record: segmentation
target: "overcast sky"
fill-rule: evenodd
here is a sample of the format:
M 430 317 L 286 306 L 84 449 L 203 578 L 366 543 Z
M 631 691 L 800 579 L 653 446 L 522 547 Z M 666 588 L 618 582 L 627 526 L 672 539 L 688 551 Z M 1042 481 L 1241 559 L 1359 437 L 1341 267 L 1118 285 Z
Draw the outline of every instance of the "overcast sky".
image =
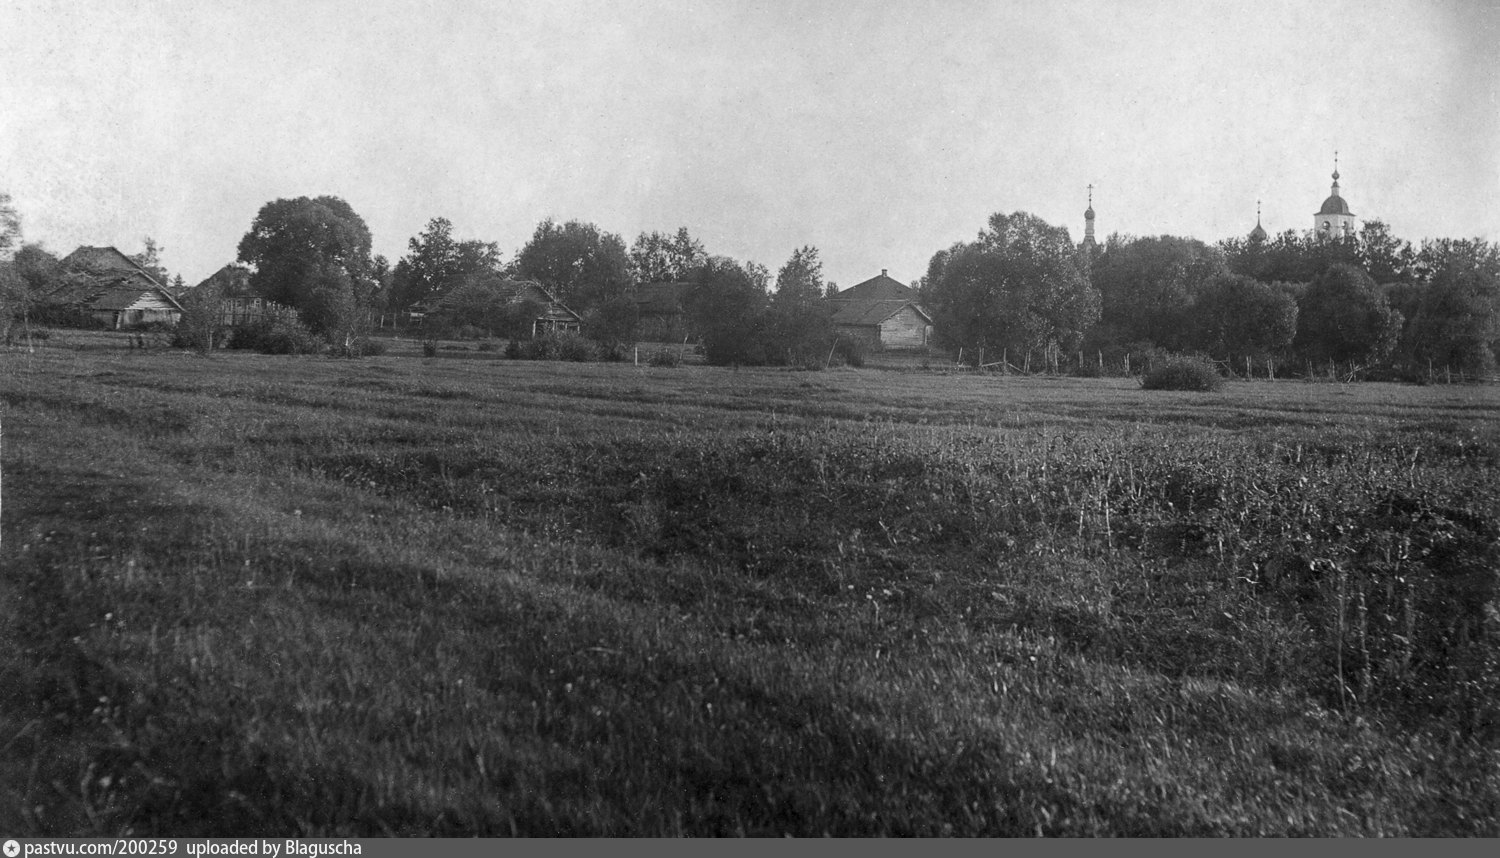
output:
M 27 238 L 63 254 L 84 243 L 137 252 L 148 234 L 165 247 L 164 264 L 193 284 L 229 261 L 261 205 L 276 198 L 333 194 L 351 203 L 393 264 L 431 217 L 449 217 L 459 237 L 497 241 L 509 260 L 543 217 L 591 221 L 631 242 L 641 231 L 687 228 L 713 252 L 778 268 L 798 245 L 819 247 L 827 276 L 846 287 L 887 269 L 902 282 L 921 277 L 933 252 L 974 236 L 992 211 L 1030 211 L 1082 238 L 1087 185 L 1093 183 L 1099 233 L 1188 235 L 1210 241 L 1250 231 L 1259 198 L 1267 230 L 1307 229 L 1328 188 L 1337 148 L 1343 195 L 1359 218 L 1382 218 L 1403 238 L 1500 236 L 1500 4 L 1485 2 L 1125 2 L 520 2 L 364 0 L 0 2 L 0 189 L 13 195 Z

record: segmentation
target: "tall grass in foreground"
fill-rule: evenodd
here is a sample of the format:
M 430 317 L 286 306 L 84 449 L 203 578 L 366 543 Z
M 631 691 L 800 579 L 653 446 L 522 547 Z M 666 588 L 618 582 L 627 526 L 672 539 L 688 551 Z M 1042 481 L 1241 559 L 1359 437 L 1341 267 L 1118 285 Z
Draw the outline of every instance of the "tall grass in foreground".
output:
M 7 444 L 0 662 L 0 826 L 34 834 L 312 834 L 1500 834 L 1496 519 L 1500 404 L 1491 390 L 1365 386 L 1341 401 L 1302 385 L 1230 385 L 1219 394 L 1159 394 L 1108 381 L 983 380 L 851 372 L 817 374 L 420 361 L 142 356 L 48 350 L 25 372 L 10 364 L 0 378 Z

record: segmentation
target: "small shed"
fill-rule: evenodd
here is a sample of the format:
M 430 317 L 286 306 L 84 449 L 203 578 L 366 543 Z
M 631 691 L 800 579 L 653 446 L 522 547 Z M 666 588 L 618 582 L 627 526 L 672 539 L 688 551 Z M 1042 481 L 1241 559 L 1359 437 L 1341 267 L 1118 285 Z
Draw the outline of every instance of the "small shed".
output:
M 880 275 L 841 291 L 828 299 L 834 326 L 837 333 L 889 348 L 921 348 L 929 343 L 933 324 L 930 314 L 919 304 L 917 291 L 889 276 L 883 269 Z
M 61 275 L 59 284 L 43 298 L 46 302 L 73 307 L 113 329 L 152 322 L 174 324 L 180 320 L 183 308 L 171 292 L 131 259 L 114 247 L 94 247 L 84 246 L 65 257 L 60 263 Z

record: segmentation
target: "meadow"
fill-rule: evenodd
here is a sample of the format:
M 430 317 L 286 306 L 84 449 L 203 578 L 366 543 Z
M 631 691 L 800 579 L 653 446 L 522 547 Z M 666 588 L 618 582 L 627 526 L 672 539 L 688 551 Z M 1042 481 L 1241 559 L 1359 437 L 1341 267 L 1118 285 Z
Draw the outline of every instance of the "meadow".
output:
M 480 353 L 403 351 L 357 360 L 131 350 L 107 335 L 59 334 L 35 350 L 0 353 L 0 562 L 0 830 L 33 835 L 1317 835 L 1500 836 L 1500 388 L 1233 381 L 1214 394 L 1143 391 L 1137 381 L 840 368 L 821 372 L 508 361 Z

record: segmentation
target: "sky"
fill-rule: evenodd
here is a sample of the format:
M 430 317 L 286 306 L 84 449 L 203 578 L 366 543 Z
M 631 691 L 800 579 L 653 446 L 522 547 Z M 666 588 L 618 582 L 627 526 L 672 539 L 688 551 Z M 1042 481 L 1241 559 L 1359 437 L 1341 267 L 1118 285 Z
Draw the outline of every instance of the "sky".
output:
M 973 2 L 958 0 L 503 2 L 408 0 L 93 0 L 89 3 L 0 0 L 0 185 L 22 215 L 24 237 L 63 255 L 82 243 L 139 252 L 147 235 L 161 245 L 164 266 L 194 284 L 231 260 L 261 206 L 278 198 L 329 195 L 345 198 L 371 229 L 375 250 L 395 262 L 432 217 L 448 217 L 458 238 L 495 241 L 509 260 L 544 218 L 589 221 L 631 243 L 642 231 L 687 229 L 712 252 L 777 268 L 801 245 L 818 247 L 827 278 L 847 287 L 884 271 L 906 283 L 923 275 L 934 252 L 975 237 L 993 212 L 1029 211 L 1081 238 L 1091 184 L 1098 234 L 1183 235 L 1210 241 L 1249 233 L 1259 201 L 1266 230 L 1307 229 L 1329 188 L 1336 150 L 1343 195 L 1358 218 L 1381 218 L 1402 238 L 1500 238 L 1500 5 L 1484 0 L 1325 2 Z

